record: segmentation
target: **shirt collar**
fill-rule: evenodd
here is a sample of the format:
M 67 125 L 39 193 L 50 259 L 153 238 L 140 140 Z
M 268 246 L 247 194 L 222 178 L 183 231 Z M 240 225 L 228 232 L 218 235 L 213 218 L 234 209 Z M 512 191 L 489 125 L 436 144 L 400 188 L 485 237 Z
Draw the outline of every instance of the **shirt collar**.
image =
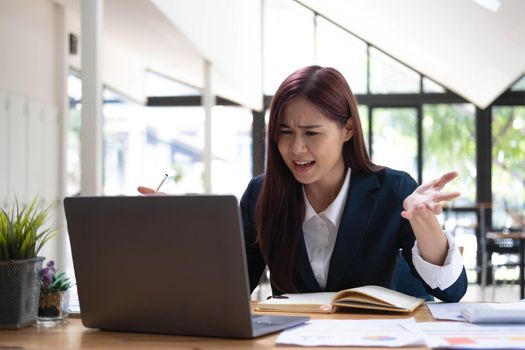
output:
M 344 182 L 337 196 L 334 200 L 323 212 L 319 213 L 319 215 L 323 215 L 329 220 L 337 227 L 339 226 L 347 196 L 350 180 L 351 169 L 348 168 Z M 303 193 L 305 204 L 305 215 L 303 223 L 307 221 L 318 214 L 315 211 L 308 200 L 303 186 Z

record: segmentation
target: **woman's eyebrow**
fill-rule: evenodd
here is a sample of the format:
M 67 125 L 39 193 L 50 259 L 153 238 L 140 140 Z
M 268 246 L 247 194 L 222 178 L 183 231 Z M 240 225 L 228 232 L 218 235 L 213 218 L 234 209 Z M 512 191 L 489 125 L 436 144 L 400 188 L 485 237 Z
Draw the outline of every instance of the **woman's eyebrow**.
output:
M 309 129 L 318 128 L 322 127 L 322 125 L 299 125 L 298 127 L 302 129 Z
M 323 127 L 323 125 L 298 125 L 299 128 L 304 129 L 310 129 Z M 289 128 L 291 127 L 284 123 L 279 123 L 279 127 L 284 128 Z

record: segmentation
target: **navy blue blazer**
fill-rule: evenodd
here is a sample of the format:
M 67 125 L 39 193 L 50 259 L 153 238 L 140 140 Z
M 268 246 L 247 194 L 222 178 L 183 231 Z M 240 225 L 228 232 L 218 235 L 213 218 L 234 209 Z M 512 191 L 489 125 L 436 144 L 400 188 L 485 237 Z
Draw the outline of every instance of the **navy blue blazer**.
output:
M 403 200 L 417 188 L 417 184 L 407 173 L 386 168 L 376 173 L 367 173 L 352 171 L 349 189 L 329 267 L 326 287 L 323 291 L 317 283 L 310 264 L 303 235 L 299 235 L 299 240 L 293 267 L 293 280 L 298 292 L 338 291 L 343 289 L 367 285 L 378 285 L 391 288 L 398 250 L 401 250 L 413 274 L 419 278 L 428 292 L 439 299 L 448 302 L 458 302 L 466 292 L 467 280 L 464 267 L 458 279 L 449 287 L 444 290 L 430 288 L 417 273 L 413 266 L 411 251 L 415 241 L 415 237 L 409 222 L 400 216 Z M 255 219 L 255 208 L 263 180 L 261 175 L 251 180 L 241 200 L 241 208 L 244 230 L 250 285 L 252 292 L 258 284 L 266 265 L 256 242 Z M 274 293 L 282 293 L 272 285 Z

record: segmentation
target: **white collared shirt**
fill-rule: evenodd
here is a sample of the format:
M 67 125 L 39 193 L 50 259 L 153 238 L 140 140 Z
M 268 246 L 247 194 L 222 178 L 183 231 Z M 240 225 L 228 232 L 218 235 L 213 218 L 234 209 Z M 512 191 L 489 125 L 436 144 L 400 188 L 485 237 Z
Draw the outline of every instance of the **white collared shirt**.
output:
M 305 201 L 305 216 L 302 227 L 305 243 L 309 258 L 310 263 L 316 279 L 321 288 L 325 289 L 326 285 L 330 260 L 334 247 L 345 202 L 347 198 L 351 170 L 348 169 L 346 177 L 340 191 L 335 199 L 325 210 L 318 214 L 315 211 L 308 200 L 303 185 L 303 194 Z
M 306 247 L 310 263 L 315 277 L 321 289 L 325 290 L 328 275 L 328 271 L 331 257 L 334 247 L 343 211 L 347 198 L 350 179 L 351 169 L 348 169 L 345 179 L 340 191 L 335 199 L 325 210 L 320 213 L 316 213 L 308 200 L 303 185 L 303 194 L 305 201 L 305 216 L 302 227 Z M 433 289 L 438 288 L 444 290 L 453 284 L 459 276 L 463 267 L 462 257 L 453 239 L 449 234 L 445 232 L 449 247 L 446 259 L 443 266 L 434 265 L 422 259 L 416 240 L 412 249 L 412 259 L 416 270 L 427 284 Z

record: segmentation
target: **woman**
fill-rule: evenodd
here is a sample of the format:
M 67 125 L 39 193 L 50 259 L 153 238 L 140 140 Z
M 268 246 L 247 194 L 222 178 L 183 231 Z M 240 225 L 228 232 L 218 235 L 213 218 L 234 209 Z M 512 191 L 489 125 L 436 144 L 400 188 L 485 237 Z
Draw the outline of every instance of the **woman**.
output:
M 428 292 L 441 300 L 451 302 L 459 301 L 466 291 L 467 282 L 461 256 L 452 238 L 442 231 L 435 215 L 442 211 L 441 202 L 452 200 L 460 195 L 456 192 L 439 192 L 447 183 L 458 175 L 454 172 L 445 174 L 439 179 L 418 187 L 416 183 L 408 174 L 373 164 L 367 155 L 356 100 L 343 76 L 336 69 L 310 66 L 298 70 L 285 79 L 275 94 L 271 102 L 267 149 L 267 162 L 264 176 L 253 178 L 240 201 L 243 220 L 251 290 L 256 287 L 265 267 L 269 267 L 273 293 L 335 291 L 370 284 L 391 287 L 397 254 L 400 248 L 412 271 L 419 276 Z

